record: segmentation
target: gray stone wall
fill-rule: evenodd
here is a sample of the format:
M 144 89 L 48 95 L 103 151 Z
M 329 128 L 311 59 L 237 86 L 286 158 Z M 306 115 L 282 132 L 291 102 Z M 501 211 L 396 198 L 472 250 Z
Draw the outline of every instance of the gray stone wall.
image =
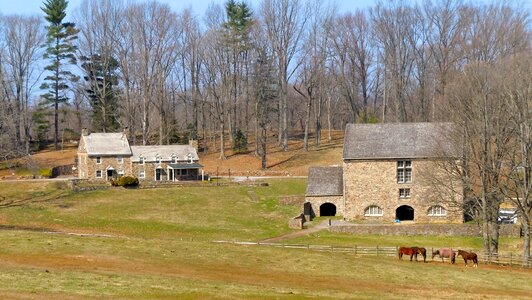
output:
M 386 222 L 393 222 L 396 217 L 396 209 L 404 205 L 414 208 L 414 222 L 437 223 L 442 222 L 463 223 L 463 214 L 460 203 L 462 199 L 458 198 L 452 199 L 456 202 L 452 205 L 450 200 L 443 199 L 434 191 L 434 187 L 421 175 L 428 171 L 438 172 L 435 168 L 435 164 L 429 160 L 412 160 L 412 179 L 410 183 L 397 183 L 397 160 L 344 161 L 344 186 L 345 208 L 344 217 L 349 220 L 356 220 L 379 223 Z M 428 216 L 429 207 L 439 205 L 446 209 L 446 216 Z M 374 205 L 380 207 L 383 211 L 383 216 L 365 216 L 365 208 Z M 399 189 L 410 189 L 410 198 L 399 198 Z
M 393 224 L 378 224 L 373 225 L 367 224 L 357 224 L 355 225 L 333 226 L 328 229 L 332 232 L 335 232 L 357 234 L 367 234 L 390 235 L 394 236 L 415 235 L 446 236 L 461 236 L 482 237 L 482 231 L 479 225 L 475 224 L 417 224 L 413 225 Z M 520 237 L 520 227 L 517 225 L 501 225 L 500 230 L 500 235 L 508 237 Z
M 88 156 L 83 153 L 78 153 L 79 177 L 80 179 L 99 180 L 104 181 L 108 179 L 107 174 L 107 169 L 113 168 L 117 175 L 118 171 L 122 171 L 125 176 L 132 176 L 131 168 L 131 164 L 130 157 L 123 157 L 122 159 L 123 163 L 119 163 L 117 157 L 113 156 L 100 156 L 100 163 L 97 163 L 97 156 Z M 97 170 L 101 170 L 102 174 L 101 178 L 96 177 Z
M 344 210 L 344 205 L 343 196 L 339 195 L 341 196 L 305 196 L 305 202 L 307 202 L 311 203 L 311 206 L 316 216 L 320 216 L 320 206 L 325 203 L 331 203 L 335 205 L 336 209 L 337 215 L 341 215 Z

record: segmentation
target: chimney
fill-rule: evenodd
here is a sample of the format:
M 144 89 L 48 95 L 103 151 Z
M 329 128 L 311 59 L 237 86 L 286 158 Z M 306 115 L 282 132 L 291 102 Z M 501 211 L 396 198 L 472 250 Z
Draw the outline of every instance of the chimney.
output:
M 124 127 L 123 132 L 123 134 L 127 139 L 129 135 L 129 127 Z
M 199 141 L 195 140 L 190 139 L 189 141 L 189 145 L 196 149 L 197 152 L 198 150 L 198 142 Z
M 90 133 L 88 129 L 87 128 L 83 128 L 82 131 L 82 136 L 88 136 Z

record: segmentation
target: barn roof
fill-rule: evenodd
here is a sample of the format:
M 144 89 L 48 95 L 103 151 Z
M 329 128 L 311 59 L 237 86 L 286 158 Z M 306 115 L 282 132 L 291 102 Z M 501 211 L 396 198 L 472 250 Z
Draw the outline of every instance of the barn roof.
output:
M 312 167 L 309 169 L 308 182 L 306 194 L 308 196 L 339 196 L 343 195 L 343 170 L 341 166 L 330 166 L 326 167 Z
M 459 152 L 454 150 L 453 144 L 446 133 L 450 131 L 454 125 L 451 123 L 385 123 L 383 124 L 348 124 L 346 128 L 345 135 L 343 159 L 346 160 L 414 158 L 457 157 Z
M 172 156 L 176 156 L 176 161 L 185 161 L 189 160 L 188 156 L 191 155 L 193 160 L 199 160 L 199 158 L 196 150 L 193 146 L 187 145 L 156 145 L 152 146 L 131 146 L 131 148 L 133 155 L 131 159 L 133 161 L 139 161 L 141 155 L 145 160 L 145 162 L 156 161 L 156 157 L 160 157 L 162 161 L 171 161 Z
M 83 144 L 88 155 L 92 156 L 97 155 L 116 155 L 129 156 L 132 154 L 128 140 L 124 133 L 92 133 L 87 135 L 82 135 Z

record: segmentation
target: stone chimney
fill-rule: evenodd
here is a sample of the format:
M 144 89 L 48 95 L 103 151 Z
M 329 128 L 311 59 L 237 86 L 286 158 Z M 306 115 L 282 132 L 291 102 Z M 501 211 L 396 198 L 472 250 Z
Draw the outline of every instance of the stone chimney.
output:
M 127 139 L 129 135 L 129 127 L 124 127 L 123 132 L 123 134 Z
M 199 141 L 190 139 L 189 141 L 189 145 L 195 148 L 196 150 L 197 152 L 198 150 L 198 142 Z
M 81 134 L 82 132 L 82 136 L 88 136 L 90 133 L 88 129 L 89 128 L 83 128 Z

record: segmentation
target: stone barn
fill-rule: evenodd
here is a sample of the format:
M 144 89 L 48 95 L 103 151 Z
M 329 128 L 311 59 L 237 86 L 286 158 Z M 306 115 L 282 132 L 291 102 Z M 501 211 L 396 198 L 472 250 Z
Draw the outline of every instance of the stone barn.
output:
M 342 167 L 312 168 L 309 172 L 309 180 L 306 198 L 306 206 L 310 205 L 317 215 L 321 213 L 322 204 L 330 203 L 336 206 L 336 215 L 340 215 L 349 220 L 356 220 L 364 222 L 385 223 L 397 221 L 412 221 L 424 223 L 433 223 L 444 222 L 459 223 L 463 222 L 462 195 L 455 195 L 448 199 L 443 198 L 437 187 L 426 178 L 426 174 L 443 174 L 439 162 L 459 159 L 459 154 L 454 149 L 444 133 L 453 124 L 447 123 L 387 123 L 385 124 L 348 124 L 345 133 Z M 454 186 L 456 190 L 461 190 L 460 183 L 449 179 L 449 186 Z M 338 184 L 338 178 L 342 178 L 342 183 Z M 342 194 L 338 193 L 341 186 Z

